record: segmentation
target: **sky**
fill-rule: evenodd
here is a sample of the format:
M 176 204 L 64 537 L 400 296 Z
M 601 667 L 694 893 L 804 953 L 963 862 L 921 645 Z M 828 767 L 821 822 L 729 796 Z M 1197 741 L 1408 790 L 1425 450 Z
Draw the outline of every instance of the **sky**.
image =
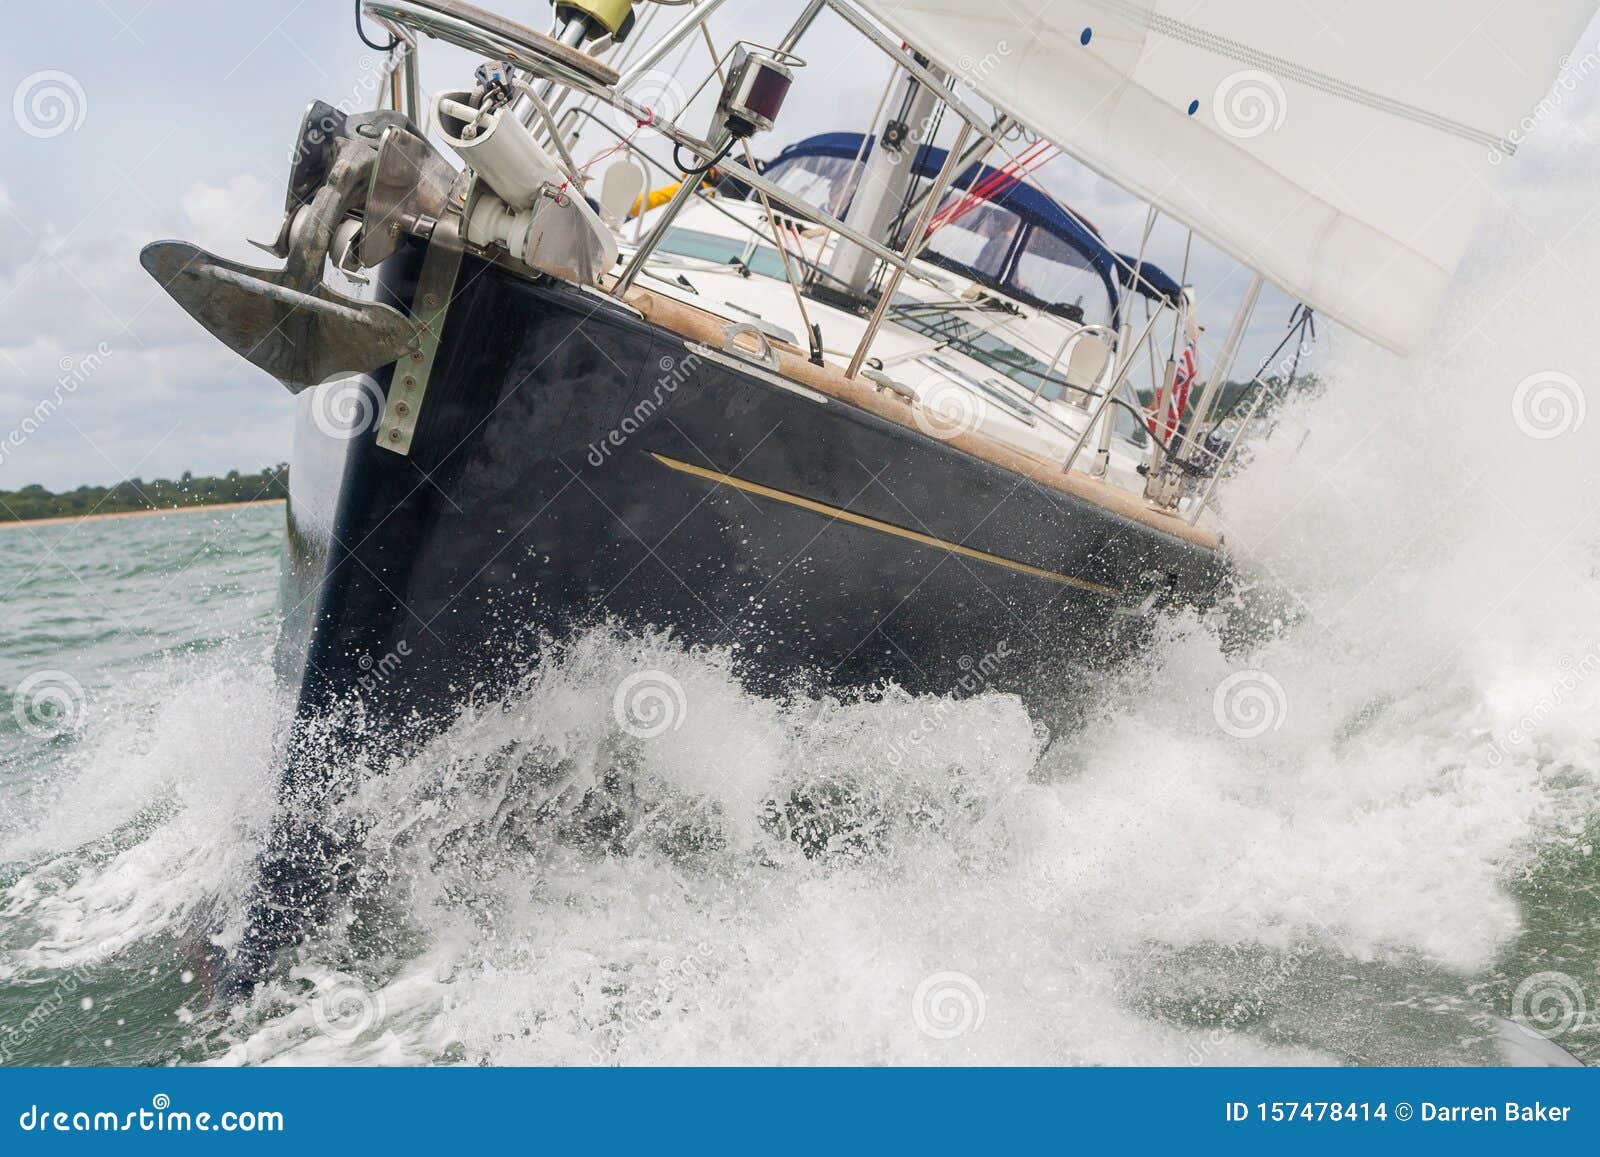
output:
M 313 97 L 371 107 L 376 54 L 358 42 L 346 0 L 260 0 L 248 4 L 193 0 L 59 0 L 7 6 L 7 35 L 0 39 L 0 98 L 11 96 L 10 117 L 0 113 L 0 491 L 37 483 L 53 488 L 259 467 L 288 459 L 291 414 L 284 388 L 219 345 L 165 296 L 137 263 L 140 246 L 167 236 L 189 240 L 228 257 L 275 265 L 245 239 L 271 240 L 280 222 L 289 149 L 303 109 Z M 778 129 L 758 140 L 758 156 L 819 131 L 862 130 L 891 70 L 888 60 L 827 13 L 802 48 L 808 61 Z M 1125 251 L 1136 249 L 1146 207 L 1064 158 L 1039 177 Z M 1211 344 L 1219 342 L 1251 275 L 1198 240 L 1188 263 Z M 800 0 L 728 0 L 711 24 L 719 39 L 774 40 L 800 7 Z M 1239 364 L 1252 366 L 1278 342 L 1293 302 L 1268 289 Z M 465 86 L 475 62 L 455 50 L 429 44 L 422 83 L 426 90 Z M 1186 231 L 1165 220 L 1152 240 L 1150 257 L 1176 275 L 1182 266 Z M 544 0 L 490 5 L 539 29 L 549 25 Z M 706 72 L 707 56 L 698 45 L 680 65 L 691 86 Z M 685 111 L 691 126 L 710 118 L 709 93 Z M 44 421 L 29 421 L 47 397 L 60 400 Z

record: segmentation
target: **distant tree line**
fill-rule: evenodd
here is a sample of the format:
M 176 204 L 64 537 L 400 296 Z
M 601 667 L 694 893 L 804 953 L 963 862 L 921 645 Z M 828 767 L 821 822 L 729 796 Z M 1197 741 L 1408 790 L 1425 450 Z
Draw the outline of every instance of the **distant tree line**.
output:
M 56 494 L 37 484 L 14 491 L 0 491 L 0 521 L 25 521 L 37 519 L 152 510 L 287 498 L 288 464 L 282 463 L 256 473 L 242 474 L 235 469 L 222 476 L 198 476 L 186 471 L 177 480 L 159 479 L 148 481 L 134 477 L 112 486 L 85 486 Z
M 1315 373 L 1301 372 L 1291 383 L 1278 374 L 1265 375 L 1260 379 L 1274 391 L 1269 397 L 1277 396 L 1288 397 L 1300 393 L 1316 394 L 1324 389 L 1324 383 Z M 1254 380 L 1238 380 L 1230 379 L 1221 386 L 1214 408 L 1217 415 L 1224 416 L 1243 405 L 1247 405 L 1254 392 L 1259 388 Z M 1146 405 L 1154 405 L 1154 391 L 1142 386 L 1136 391 Z M 1203 379 L 1191 395 L 1191 402 L 1196 400 L 1204 386 Z M 1272 405 L 1271 400 L 1263 405 Z

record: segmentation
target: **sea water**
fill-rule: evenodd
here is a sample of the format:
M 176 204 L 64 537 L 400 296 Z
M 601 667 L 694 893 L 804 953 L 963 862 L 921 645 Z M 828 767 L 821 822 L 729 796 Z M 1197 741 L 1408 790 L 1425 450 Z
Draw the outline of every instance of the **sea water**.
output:
M 1227 492 L 1220 516 L 1244 577 L 1238 604 L 1280 608 L 1241 634 L 1214 615 L 1167 618 L 1149 650 L 1121 671 L 1073 687 L 1075 723 L 1052 732 L 1007 695 L 761 698 L 742 689 L 730 655 L 690 651 L 669 636 L 599 627 L 571 641 L 504 703 L 472 705 L 446 734 L 340 803 L 363 840 L 361 899 L 247 997 L 224 999 L 208 981 L 207 963 L 237 940 L 255 859 L 271 823 L 286 705 L 272 675 L 281 507 L 0 530 L 0 684 L 12 697 L 0 713 L 0 1058 L 11 1063 L 608 1063 L 1466 1064 L 1499 1062 L 1506 1019 L 1600 1061 L 1600 525 L 1593 327 L 1600 219 L 1582 197 L 1536 192 L 1537 178 L 1502 207 L 1473 252 L 1431 349 L 1407 362 L 1337 339 L 1320 358 L 1326 390 L 1291 407 Z M 666 725 L 641 727 L 617 710 L 619 689 L 643 673 L 670 689 Z

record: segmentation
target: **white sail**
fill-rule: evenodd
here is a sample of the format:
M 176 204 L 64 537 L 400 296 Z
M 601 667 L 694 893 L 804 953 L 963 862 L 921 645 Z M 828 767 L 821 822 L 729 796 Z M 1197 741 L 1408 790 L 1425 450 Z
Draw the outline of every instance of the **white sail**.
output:
M 863 7 L 963 82 L 1123 188 L 1157 205 L 1283 289 L 1374 340 L 1401 352 L 1415 348 L 1428 332 L 1450 279 L 1475 229 L 1495 169 L 1537 123 L 1536 109 L 1596 8 L 1596 0 L 1345 0 L 1329 5 L 1283 0 L 862 0 Z

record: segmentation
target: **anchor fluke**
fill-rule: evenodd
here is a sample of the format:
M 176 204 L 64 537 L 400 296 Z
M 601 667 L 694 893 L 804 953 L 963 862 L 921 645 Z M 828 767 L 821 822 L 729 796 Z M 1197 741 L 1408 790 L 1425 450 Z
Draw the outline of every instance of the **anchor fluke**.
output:
M 339 375 L 372 372 L 398 359 L 416 345 L 416 329 L 400 312 L 388 306 L 348 299 L 319 282 L 307 293 L 289 284 L 289 272 L 267 270 L 229 261 L 183 241 L 159 241 L 146 246 L 140 254 L 141 264 L 193 318 L 224 344 L 296 393 Z

